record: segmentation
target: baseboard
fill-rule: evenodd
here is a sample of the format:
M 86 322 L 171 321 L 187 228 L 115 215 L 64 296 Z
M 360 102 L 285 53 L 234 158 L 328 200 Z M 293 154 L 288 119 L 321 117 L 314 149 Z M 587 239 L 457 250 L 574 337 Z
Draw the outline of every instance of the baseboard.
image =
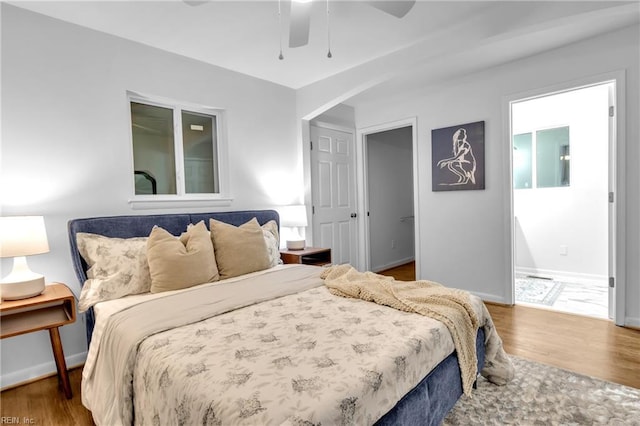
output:
M 485 302 L 491 303 L 499 305 L 511 306 L 511 305 L 504 297 L 500 297 L 492 294 L 483 293 L 479 292 L 471 291 L 469 292 L 473 294 L 481 299 Z
M 552 270 L 533 268 L 522 267 L 516 266 L 515 271 L 516 274 L 540 276 L 541 277 L 552 278 L 561 281 L 568 281 L 578 283 L 588 283 L 596 281 L 599 282 L 608 282 L 608 277 L 605 275 L 589 274 L 573 272 Z
M 371 268 L 371 271 L 376 273 L 382 271 L 400 266 L 401 266 L 414 261 L 415 260 L 414 256 L 398 260 L 382 265 L 376 266 Z
M 55 362 L 52 360 L 51 362 L 43 363 L 29 368 L 0 375 L 0 390 L 4 390 L 25 384 L 32 381 L 50 376 L 57 373 Z M 82 365 L 86 361 L 87 353 L 86 351 L 82 353 L 65 356 L 66 365 L 68 369 Z
M 625 320 L 625 327 L 633 328 L 635 329 L 639 329 L 640 331 L 640 318 L 634 317 L 626 317 Z
M 484 299 L 483 298 L 483 303 L 484 301 L 485 305 L 499 306 L 504 307 L 512 307 L 515 305 L 501 302 L 497 302 Z

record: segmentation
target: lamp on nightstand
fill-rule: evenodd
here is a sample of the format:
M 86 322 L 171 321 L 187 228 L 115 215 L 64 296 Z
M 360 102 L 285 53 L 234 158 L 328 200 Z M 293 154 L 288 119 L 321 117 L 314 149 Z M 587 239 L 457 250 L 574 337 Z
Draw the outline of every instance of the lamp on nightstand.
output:
M 13 217 L 0 217 L 0 257 L 4 258 L 13 257 L 13 269 L 10 274 L 0 281 L 0 295 L 3 300 L 16 300 L 36 296 L 42 293 L 44 289 L 44 276 L 30 270 L 25 256 L 47 253 L 49 249 L 43 216 L 15 216 Z
M 289 236 L 286 240 L 286 247 L 290 250 L 301 250 L 305 248 L 305 239 L 299 235 L 299 227 L 307 227 L 307 220 L 306 207 L 303 205 L 292 205 L 288 206 L 285 206 L 279 209 L 281 217 L 281 226 L 291 228 L 291 232 Z

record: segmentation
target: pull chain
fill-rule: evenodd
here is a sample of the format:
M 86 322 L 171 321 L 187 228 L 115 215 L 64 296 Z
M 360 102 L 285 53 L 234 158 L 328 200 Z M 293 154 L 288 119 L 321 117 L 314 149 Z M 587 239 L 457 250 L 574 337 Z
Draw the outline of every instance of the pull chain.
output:
M 278 0 L 278 11 L 279 31 L 279 41 L 280 49 L 278 58 L 279 60 L 283 60 L 284 58 L 282 50 L 282 26 L 281 5 L 281 0 Z
M 330 26 L 330 15 L 329 4 L 329 0 L 327 0 L 327 5 L 326 9 L 327 17 L 327 33 L 328 49 L 327 58 L 332 58 L 331 47 Z

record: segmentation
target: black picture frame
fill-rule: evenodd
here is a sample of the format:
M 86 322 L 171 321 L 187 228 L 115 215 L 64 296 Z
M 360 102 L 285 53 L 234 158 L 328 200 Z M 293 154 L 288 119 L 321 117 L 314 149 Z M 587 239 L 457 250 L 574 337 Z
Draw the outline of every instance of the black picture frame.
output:
M 485 121 L 479 121 L 432 130 L 431 134 L 432 150 L 432 191 L 481 190 L 485 189 Z

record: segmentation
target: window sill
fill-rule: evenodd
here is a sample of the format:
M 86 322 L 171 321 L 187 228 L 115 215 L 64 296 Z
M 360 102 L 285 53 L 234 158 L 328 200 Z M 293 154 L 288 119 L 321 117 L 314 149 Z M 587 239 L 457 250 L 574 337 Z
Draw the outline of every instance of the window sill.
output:
M 233 198 L 221 196 L 175 196 L 168 195 L 164 196 L 139 196 L 128 200 L 129 205 L 135 210 L 154 209 L 204 207 L 226 207 L 231 205 Z

